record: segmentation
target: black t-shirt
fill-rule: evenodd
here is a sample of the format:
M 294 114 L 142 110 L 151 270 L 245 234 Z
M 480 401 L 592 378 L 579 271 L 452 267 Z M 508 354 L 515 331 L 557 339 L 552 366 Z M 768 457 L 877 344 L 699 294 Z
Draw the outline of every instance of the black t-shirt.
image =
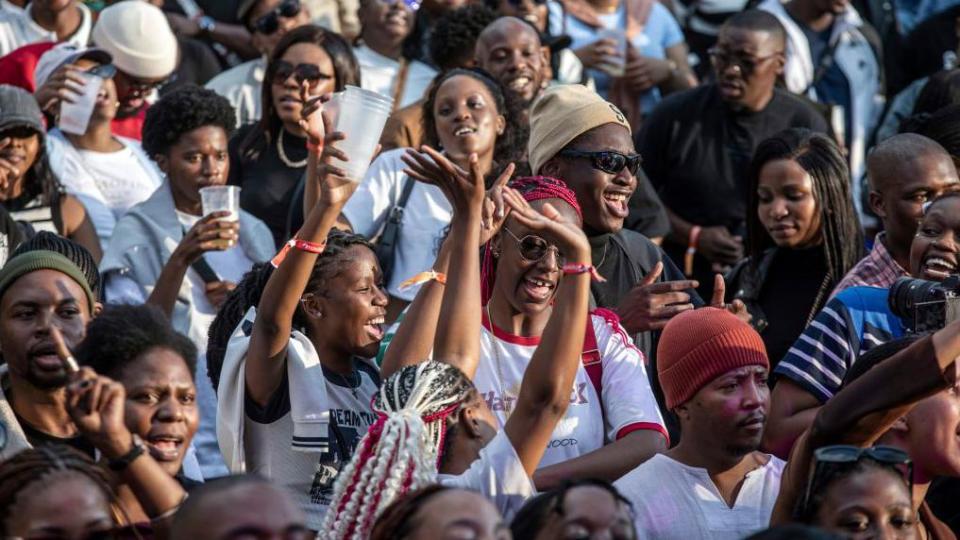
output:
M 92 459 L 95 459 L 95 447 L 88 440 L 81 436 L 65 438 L 57 437 L 38 430 L 26 422 L 15 411 L 15 416 L 29 443 L 34 447 L 53 445 L 63 445 L 71 447 L 86 455 Z
M 904 86 L 910 82 L 933 74 L 943 69 L 944 65 L 944 56 L 953 54 L 957 51 L 960 40 L 955 29 L 956 21 L 960 14 L 960 6 L 956 6 L 932 16 L 915 27 L 905 39 L 904 44 L 900 52 Z
M 789 249 L 779 249 L 776 253 L 760 290 L 759 304 L 769 324 L 761 333 L 771 364 L 771 371 L 784 356 L 803 331 L 827 271 L 822 245 L 811 248 L 799 250 Z
M 0 205 L 0 267 L 2 267 L 20 244 L 26 239 L 20 226 L 10 215 L 4 207 Z M 0 364 L 3 364 L 2 359 L 0 359 Z
M 241 208 L 263 221 L 271 231 L 278 247 L 288 240 L 288 234 L 293 235 L 302 224 L 302 210 L 293 212 L 299 217 L 289 224 L 289 215 L 296 190 L 306 170 L 306 166 L 295 168 L 287 166 L 279 156 L 276 136 L 272 137 L 272 142 L 262 151 L 256 160 L 249 161 L 240 159 L 238 148 L 251 131 L 260 129 L 259 124 L 255 123 L 242 127 L 235 133 L 230 142 L 230 168 L 229 183 L 242 187 L 240 198 Z M 307 157 L 306 139 L 284 132 L 283 139 L 284 154 L 292 162 L 304 161 Z M 288 232 L 288 225 L 292 226 Z
M 828 128 L 825 119 L 808 104 L 780 89 L 775 89 L 773 97 L 763 111 L 734 111 L 723 101 L 712 83 L 668 96 L 645 121 L 637 141 L 637 149 L 644 157 L 643 167 L 664 204 L 683 219 L 704 226 L 724 225 L 736 232 L 741 229 L 746 215 L 748 200 L 748 167 L 756 147 L 765 139 L 787 128 L 802 127 L 826 133 Z M 636 193 L 630 202 L 631 213 L 640 203 Z

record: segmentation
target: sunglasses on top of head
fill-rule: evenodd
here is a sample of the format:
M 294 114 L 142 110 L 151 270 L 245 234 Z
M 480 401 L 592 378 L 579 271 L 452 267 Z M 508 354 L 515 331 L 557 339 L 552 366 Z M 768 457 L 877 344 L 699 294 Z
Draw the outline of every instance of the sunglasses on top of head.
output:
M 562 150 L 559 155 L 565 157 L 590 159 L 593 168 L 611 174 L 618 174 L 626 167 L 632 175 L 636 175 L 641 165 L 642 159 L 639 154 L 632 155 L 628 155 L 615 151 L 603 151 L 591 152 L 575 150 Z
M 290 18 L 296 17 L 301 12 L 301 5 L 299 0 L 284 0 L 280 5 L 270 12 L 258 18 L 254 23 L 254 29 L 262 34 L 267 35 L 274 34 L 279 28 L 279 17 Z
M 273 83 L 283 85 L 292 74 L 299 85 L 306 81 L 311 88 L 315 87 L 323 80 L 331 79 L 332 77 L 323 73 L 317 65 L 304 63 L 294 65 L 283 60 L 279 60 L 274 63 L 276 65 L 273 78 Z
M 562 267 L 565 262 L 565 257 L 558 249 L 542 237 L 530 234 L 526 235 L 522 238 L 517 237 L 510 229 L 504 226 L 503 228 L 513 239 L 517 244 L 521 257 L 528 262 L 537 262 L 543 259 L 551 249 L 556 250 L 557 261 L 558 265 Z

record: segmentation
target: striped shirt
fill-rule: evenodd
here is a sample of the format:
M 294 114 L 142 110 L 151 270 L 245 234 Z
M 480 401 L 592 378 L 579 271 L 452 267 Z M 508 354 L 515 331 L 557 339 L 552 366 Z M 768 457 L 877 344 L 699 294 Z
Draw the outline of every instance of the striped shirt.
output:
M 888 289 L 874 287 L 854 287 L 842 291 L 827 304 L 804 331 L 775 369 L 775 376 L 785 377 L 825 403 L 837 392 L 848 370 L 859 356 L 876 346 L 901 337 L 905 330 L 901 320 L 890 311 L 887 300 Z

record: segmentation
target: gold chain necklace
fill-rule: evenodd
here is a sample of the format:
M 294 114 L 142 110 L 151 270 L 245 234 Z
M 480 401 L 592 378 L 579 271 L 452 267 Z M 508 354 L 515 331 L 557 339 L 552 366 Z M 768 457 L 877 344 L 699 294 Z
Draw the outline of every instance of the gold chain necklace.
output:
M 286 166 L 292 168 L 301 168 L 307 165 L 308 158 L 304 158 L 303 160 L 295 162 L 289 159 L 284 150 L 283 143 L 284 131 L 286 130 L 281 127 L 277 140 L 277 144 L 276 145 L 279 157 Z

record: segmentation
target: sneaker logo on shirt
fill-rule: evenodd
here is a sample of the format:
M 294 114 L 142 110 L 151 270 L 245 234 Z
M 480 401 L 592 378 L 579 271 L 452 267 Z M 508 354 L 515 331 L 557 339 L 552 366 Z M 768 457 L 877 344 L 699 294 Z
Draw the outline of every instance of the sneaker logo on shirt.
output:
M 509 415 L 512 411 L 517 400 L 516 396 L 509 395 L 501 396 L 495 391 L 490 391 L 481 394 L 490 410 L 495 412 L 502 411 Z M 569 402 L 572 405 L 581 405 L 588 404 L 589 400 L 586 391 L 587 383 L 583 382 L 579 382 L 574 384 Z

